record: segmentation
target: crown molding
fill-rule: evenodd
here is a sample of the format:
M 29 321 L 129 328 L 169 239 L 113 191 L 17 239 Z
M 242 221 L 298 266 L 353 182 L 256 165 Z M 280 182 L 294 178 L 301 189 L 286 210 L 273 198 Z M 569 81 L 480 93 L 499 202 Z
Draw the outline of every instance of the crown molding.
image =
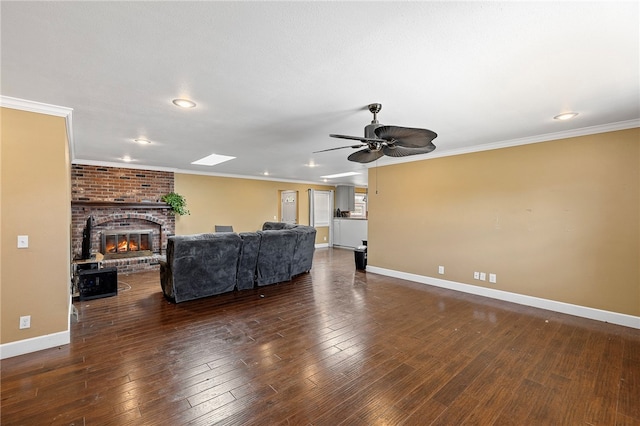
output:
M 550 133 L 528 137 L 484 144 L 480 145 L 457 149 L 437 151 L 427 154 L 411 157 L 401 157 L 395 158 L 389 157 L 381 166 L 446 157 L 512 147 L 569 138 L 591 135 L 640 127 L 640 119 L 634 119 L 625 121 L 611 123 L 559 132 Z M 370 167 L 376 167 L 373 163 Z
M 58 116 L 66 117 L 72 113 L 73 109 L 71 108 L 54 105 L 5 96 L 0 96 L 0 106 L 8 108 L 44 114 Z
M 5 96 L 0 95 L 0 107 L 13 109 L 36 113 L 55 116 L 64 117 L 66 122 L 66 126 L 69 149 L 69 156 L 72 160 L 74 157 L 74 145 L 72 119 L 72 115 L 73 109 L 71 108 L 38 102 Z

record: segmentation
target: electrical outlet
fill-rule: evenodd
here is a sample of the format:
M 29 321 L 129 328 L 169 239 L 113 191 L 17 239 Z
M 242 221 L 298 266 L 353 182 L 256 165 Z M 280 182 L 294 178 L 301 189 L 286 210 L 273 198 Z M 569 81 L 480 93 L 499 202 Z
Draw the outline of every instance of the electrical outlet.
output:
M 492 273 L 490 273 L 489 276 L 489 282 L 491 283 L 495 283 L 497 282 L 497 278 L 496 274 Z
M 479 279 L 483 281 L 487 280 L 486 279 L 486 273 L 482 272 L 479 273 L 480 277 Z
M 328 240 L 327 239 L 326 235 L 324 238 L 324 241 Z
M 438 268 L 438 272 L 439 274 L 443 274 L 445 273 L 445 269 L 444 266 L 439 266 Z
M 474 279 L 478 280 L 479 278 L 480 280 L 480 273 L 478 272 L 474 272 Z
M 28 316 L 21 316 L 20 319 L 19 328 L 21 329 L 25 329 L 30 328 L 30 322 L 31 318 L 30 315 L 26 315 Z

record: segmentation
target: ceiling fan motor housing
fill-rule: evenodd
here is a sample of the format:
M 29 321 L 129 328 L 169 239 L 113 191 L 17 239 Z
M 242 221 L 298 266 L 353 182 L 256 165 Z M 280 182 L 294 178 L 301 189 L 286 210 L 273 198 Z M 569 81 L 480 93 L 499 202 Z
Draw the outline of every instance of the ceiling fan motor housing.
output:
M 383 125 L 378 123 L 376 119 L 376 123 L 372 123 L 364 127 L 364 137 L 367 138 L 376 139 L 377 137 L 375 133 L 375 129 L 376 129 L 383 126 Z

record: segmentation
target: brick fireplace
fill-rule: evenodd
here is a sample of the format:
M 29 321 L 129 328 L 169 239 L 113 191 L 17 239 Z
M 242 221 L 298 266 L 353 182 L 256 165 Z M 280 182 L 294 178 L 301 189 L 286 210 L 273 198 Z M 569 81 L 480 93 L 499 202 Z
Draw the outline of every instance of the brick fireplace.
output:
M 159 200 L 163 195 L 173 191 L 173 173 L 169 172 L 84 165 L 73 165 L 71 173 L 72 191 L 72 247 L 74 259 L 80 259 L 82 255 L 82 243 L 83 233 L 88 218 L 92 217 L 91 236 L 92 252 L 100 252 L 107 255 L 103 263 L 105 267 L 116 266 L 119 272 L 124 273 L 158 269 L 159 261 L 164 259 L 167 241 L 167 237 L 175 233 L 175 218 L 170 212 L 169 206 Z M 121 249 L 115 253 L 106 253 L 102 240 L 114 235 L 120 243 Z M 142 240 L 148 247 L 144 250 L 133 250 Z M 122 249 L 123 238 L 127 240 L 126 244 L 127 250 Z

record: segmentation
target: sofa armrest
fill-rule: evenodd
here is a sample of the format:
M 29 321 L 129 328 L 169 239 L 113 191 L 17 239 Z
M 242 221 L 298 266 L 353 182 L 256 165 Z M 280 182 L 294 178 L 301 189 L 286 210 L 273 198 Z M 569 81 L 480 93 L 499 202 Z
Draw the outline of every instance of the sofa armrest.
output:
M 256 275 L 257 261 L 261 238 L 261 234 L 254 232 L 244 232 L 239 234 L 242 239 L 242 247 L 238 264 L 237 281 L 236 289 L 241 290 L 254 288 L 256 280 Z
M 167 294 L 171 295 L 176 303 L 231 291 L 235 288 L 237 277 L 237 267 L 242 241 L 238 234 L 232 233 L 218 233 L 216 234 L 202 234 L 170 237 L 167 246 L 167 265 L 164 270 L 167 277 L 163 284 L 163 291 Z
M 256 272 L 257 276 L 256 282 L 258 286 L 277 283 L 291 280 L 291 265 L 295 248 L 297 236 L 293 230 L 284 230 L 267 230 L 258 232 L 261 236 L 260 248 L 258 255 Z
M 315 250 L 316 229 L 314 227 L 301 225 L 294 228 L 294 232 L 296 232 L 297 236 L 296 246 L 292 262 L 291 274 L 293 276 L 308 272 L 311 270 L 313 258 Z

